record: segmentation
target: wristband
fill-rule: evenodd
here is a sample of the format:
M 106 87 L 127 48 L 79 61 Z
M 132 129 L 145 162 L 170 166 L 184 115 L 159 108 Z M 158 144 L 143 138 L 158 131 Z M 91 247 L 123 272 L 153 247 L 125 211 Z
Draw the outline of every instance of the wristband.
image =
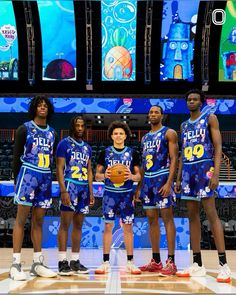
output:
M 60 194 L 69 193 L 66 191 L 62 191 L 64 192 L 60 192 Z

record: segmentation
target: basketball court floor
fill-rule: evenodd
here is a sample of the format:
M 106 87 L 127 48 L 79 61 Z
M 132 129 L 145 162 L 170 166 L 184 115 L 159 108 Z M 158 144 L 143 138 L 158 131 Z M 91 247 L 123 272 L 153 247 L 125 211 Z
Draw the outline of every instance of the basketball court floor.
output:
M 80 261 L 92 271 L 87 275 L 75 275 L 68 277 L 62 277 L 58 275 L 56 278 L 41 278 L 28 276 L 28 280 L 23 282 L 17 282 L 13 281 L 8 278 L 8 272 L 12 257 L 12 249 L 4 248 L 0 250 L 0 294 L 9 293 L 31 294 L 62 293 L 66 294 L 70 293 L 89 294 L 101 293 L 112 294 L 121 294 L 125 293 L 130 294 L 187 294 L 191 293 L 196 294 L 236 294 L 236 251 L 227 251 L 228 263 L 232 271 L 232 282 L 227 284 L 225 283 L 217 283 L 216 281 L 218 260 L 216 251 L 212 250 L 206 250 L 202 252 L 204 264 L 207 269 L 207 276 L 202 278 L 178 278 L 174 276 L 170 277 L 160 277 L 155 273 L 143 273 L 140 275 L 130 275 L 125 272 L 126 258 L 126 254 L 124 250 L 116 249 L 112 249 L 111 254 L 111 258 L 112 272 L 106 275 L 94 275 L 95 268 L 101 264 L 102 258 L 102 249 L 81 249 Z M 182 250 L 176 251 L 176 262 L 178 269 L 182 269 L 190 264 L 191 252 Z M 135 264 L 139 266 L 144 264 L 149 261 L 151 257 L 151 253 L 150 249 L 135 250 L 134 256 Z M 48 266 L 56 271 L 57 269 L 57 249 L 44 249 L 45 261 Z M 28 274 L 32 260 L 32 249 L 23 249 L 22 254 L 23 268 Z M 161 251 L 162 261 L 164 262 L 168 253 L 164 250 Z

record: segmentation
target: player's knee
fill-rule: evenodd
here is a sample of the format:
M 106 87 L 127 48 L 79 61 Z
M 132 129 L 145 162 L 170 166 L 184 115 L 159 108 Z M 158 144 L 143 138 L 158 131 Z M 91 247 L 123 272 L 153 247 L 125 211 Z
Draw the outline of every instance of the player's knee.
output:
M 105 223 L 105 229 L 104 227 L 105 232 L 112 232 L 112 231 L 114 224 L 112 223 Z
M 148 216 L 149 225 L 152 226 L 158 226 L 159 222 L 157 217 L 156 219 L 156 216 Z
M 15 226 L 20 227 L 24 227 L 25 223 L 26 223 L 26 219 L 19 216 L 18 216 L 15 222 Z
M 64 231 L 68 231 L 70 226 L 70 222 L 67 222 L 61 221 L 60 226 L 60 230 Z
M 32 220 L 32 226 L 35 227 L 42 227 L 43 225 L 43 217 L 34 217 Z

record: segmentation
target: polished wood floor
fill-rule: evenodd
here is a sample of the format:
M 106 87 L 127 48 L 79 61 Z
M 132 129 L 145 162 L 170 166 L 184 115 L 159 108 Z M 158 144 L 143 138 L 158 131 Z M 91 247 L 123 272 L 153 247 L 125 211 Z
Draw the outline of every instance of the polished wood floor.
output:
M 167 277 L 163 278 L 154 273 L 144 273 L 140 275 L 130 275 L 125 272 L 126 258 L 126 254 L 124 250 L 112 249 L 111 254 L 111 260 L 112 270 L 110 274 L 106 275 L 95 275 L 94 270 L 101 263 L 102 257 L 102 249 L 82 249 L 80 256 L 81 262 L 92 270 L 88 275 L 76 275 L 69 277 L 62 277 L 58 275 L 56 278 L 48 279 L 28 276 L 28 280 L 24 282 L 15 282 L 8 278 L 8 271 L 11 264 L 12 256 L 12 249 L 0 249 L 0 294 L 7 293 L 17 293 L 24 294 L 29 293 L 33 294 L 62 293 L 97 294 L 95 293 L 118 294 L 124 293 L 131 294 L 167 294 L 190 294 L 236 294 L 236 251 L 227 251 L 228 263 L 232 271 L 232 282 L 228 284 L 217 283 L 215 279 L 217 275 L 218 260 L 216 251 L 209 250 L 202 251 L 204 264 L 207 269 L 207 276 L 203 278 L 187 278 Z M 191 260 L 191 253 L 188 251 L 176 251 L 176 263 L 179 270 L 188 266 Z M 57 269 L 57 249 L 44 249 L 45 262 L 48 266 L 56 271 Z M 150 249 L 135 250 L 135 261 L 136 265 L 142 265 L 151 259 L 151 253 Z M 22 254 L 22 262 L 24 262 L 23 268 L 28 273 L 32 260 L 32 249 L 23 249 Z M 162 261 L 164 262 L 168 253 L 164 250 L 161 251 Z

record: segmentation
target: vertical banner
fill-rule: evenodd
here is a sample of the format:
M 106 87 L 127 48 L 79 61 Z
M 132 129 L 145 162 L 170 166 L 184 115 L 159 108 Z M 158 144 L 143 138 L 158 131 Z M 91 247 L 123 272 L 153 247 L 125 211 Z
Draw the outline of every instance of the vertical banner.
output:
M 63 1 L 59 0 L 57 1 L 37 1 L 38 5 L 42 39 L 42 49 L 43 71 L 42 76 L 44 80 L 76 80 L 76 38 L 75 29 L 74 6 L 72 0 Z
M 199 5 L 199 0 L 184 1 L 182 0 L 173 0 L 171 1 L 164 1 L 163 7 L 162 20 L 161 42 L 162 48 L 160 70 L 160 80 L 163 81 L 171 81 L 169 80 L 178 81 L 183 80 L 190 81 L 194 81 L 194 71 L 193 73 L 194 65 L 193 61 L 194 51 L 194 41 L 196 32 L 197 20 Z
M 18 80 L 18 46 L 17 33 L 15 17 L 13 6 L 11 1 L 0 1 L 0 80 Z
M 225 22 L 222 26 L 220 45 L 219 64 L 219 81 L 236 82 L 236 1 L 227 1 L 225 12 Z
M 136 33 L 137 11 L 137 0 L 103 0 L 101 3 L 101 17 L 102 21 L 101 25 L 102 29 L 102 81 L 135 81 L 136 77 Z

